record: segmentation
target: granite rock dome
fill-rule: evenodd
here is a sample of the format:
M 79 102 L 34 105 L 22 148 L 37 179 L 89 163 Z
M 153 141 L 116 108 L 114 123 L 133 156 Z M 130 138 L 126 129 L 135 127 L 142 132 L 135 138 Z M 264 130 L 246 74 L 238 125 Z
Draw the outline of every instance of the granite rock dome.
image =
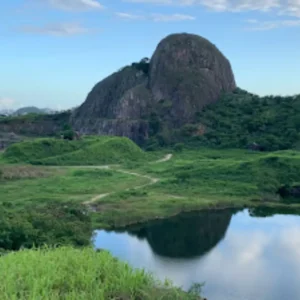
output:
M 168 112 L 167 121 L 173 126 L 178 127 L 193 120 L 195 113 L 202 110 L 206 105 L 216 102 L 219 98 L 222 92 L 232 92 L 236 87 L 235 81 L 230 63 L 222 53 L 209 41 L 199 36 L 185 33 L 171 35 L 162 40 L 157 47 L 150 61 L 146 70 L 137 68 L 134 64 L 115 73 L 98 83 L 88 95 L 86 100 L 79 108 L 75 110 L 71 118 L 71 122 L 75 129 L 84 134 L 105 134 L 126 136 L 139 143 L 147 138 L 149 129 L 147 118 L 157 107 L 158 103 L 168 101 Z

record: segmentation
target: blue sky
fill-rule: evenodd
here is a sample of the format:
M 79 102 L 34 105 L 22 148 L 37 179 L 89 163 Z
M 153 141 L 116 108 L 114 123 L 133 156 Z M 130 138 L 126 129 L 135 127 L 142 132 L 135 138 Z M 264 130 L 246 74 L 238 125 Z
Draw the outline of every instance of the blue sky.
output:
M 289 95 L 300 94 L 300 0 L 78 0 L 0 0 L 0 59 L 1 73 L 0 96 L 0 109 L 28 105 L 34 105 L 39 107 L 66 108 L 75 106 L 83 102 L 94 84 L 123 66 L 147 56 L 151 56 L 158 42 L 169 33 L 186 32 L 202 35 L 218 46 L 231 62 L 238 86 L 259 95 L 274 94 Z

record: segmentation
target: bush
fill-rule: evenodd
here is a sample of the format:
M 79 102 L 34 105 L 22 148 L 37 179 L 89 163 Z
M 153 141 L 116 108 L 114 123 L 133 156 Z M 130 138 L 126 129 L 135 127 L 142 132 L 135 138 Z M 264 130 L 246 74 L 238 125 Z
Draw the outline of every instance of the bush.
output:
M 82 208 L 74 208 L 71 204 L 63 206 L 57 203 L 38 209 L 33 208 L 23 211 L 18 211 L 11 205 L 5 203 L 0 205 L 0 249 L 17 251 L 23 248 L 31 248 L 35 246 L 52 245 L 69 245 L 84 246 L 90 244 L 90 238 L 92 234 L 91 223 L 89 218 Z
M 73 140 L 75 136 L 75 132 L 72 130 L 66 130 L 65 132 L 64 130 L 61 134 L 65 140 Z
M 177 152 L 182 152 L 184 148 L 184 144 L 182 143 L 178 143 L 174 145 L 174 150 Z

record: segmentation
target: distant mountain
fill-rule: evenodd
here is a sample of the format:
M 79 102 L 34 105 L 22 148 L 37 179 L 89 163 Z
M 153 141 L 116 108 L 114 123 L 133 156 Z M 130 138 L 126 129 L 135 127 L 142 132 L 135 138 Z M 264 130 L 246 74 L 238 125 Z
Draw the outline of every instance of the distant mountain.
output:
M 25 107 L 17 109 L 16 111 L 11 114 L 15 116 L 25 115 L 31 113 L 42 114 L 46 114 L 54 112 L 53 110 L 47 108 L 43 109 L 38 108 L 33 106 L 28 106 L 30 107 Z

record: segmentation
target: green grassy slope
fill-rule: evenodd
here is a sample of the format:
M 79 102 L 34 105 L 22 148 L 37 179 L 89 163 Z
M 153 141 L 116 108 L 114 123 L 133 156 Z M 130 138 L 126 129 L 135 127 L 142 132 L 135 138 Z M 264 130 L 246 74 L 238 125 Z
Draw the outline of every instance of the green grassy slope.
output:
M 0 181 L 1 197 L 0 202 L 10 203 L 16 210 L 23 210 L 25 207 L 32 208 L 44 207 L 47 203 L 66 203 L 71 202 L 74 204 L 79 204 L 87 201 L 100 194 L 121 191 L 139 185 L 147 184 L 150 180 L 110 170 L 88 168 L 86 169 L 75 168 L 67 169 L 69 168 L 48 169 L 43 167 L 35 168 L 21 167 L 17 166 L 12 169 L 7 167 L 3 168 L 3 173 L 0 177 Z
M 146 154 L 133 142 L 127 138 L 117 137 L 111 137 L 111 138 L 101 141 L 96 142 L 89 146 L 83 149 L 72 152 L 66 154 L 55 156 L 34 162 L 46 165 L 84 165 L 115 164 L 127 161 L 134 161 L 141 160 L 146 158 Z
M 253 152 L 245 150 L 216 150 L 203 148 L 196 151 L 185 151 L 175 154 L 172 159 L 163 163 L 145 164 L 134 170 L 139 173 L 147 174 L 155 178 L 160 178 L 160 181 L 141 190 L 133 191 L 121 191 L 110 196 L 104 201 L 100 200 L 95 204 L 98 208 L 98 213 L 93 217 L 100 227 L 113 226 L 122 226 L 131 223 L 173 215 L 183 211 L 188 211 L 206 208 L 241 207 L 248 206 L 267 205 L 271 206 L 286 205 L 293 207 L 299 206 L 299 199 L 291 199 L 281 198 L 277 192 L 282 185 L 292 186 L 300 182 L 300 153 L 296 151 L 283 151 L 268 153 Z
M 223 199 L 262 199 L 265 197 L 271 197 L 271 200 L 277 200 L 279 195 L 275 194 L 282 185 L 292 185 L 300 181 L 300 152 L 291 150 L 266 153 L 261 153 L 242 150 L 219 150 L 203 149 L 199 151 L 186 151 L 175 155 L 173 160 L 161 165 L 148 165 L 143 168 L 146 172 L 162 178 L 163 180 L 157 185 L 150 188 L 162 190 L 167 189 L 180 195 L 200 197 L 199 196 L 210 197 L 219 201 Z
M 129 300 L 146 299 L 179 299 L 200 299 L 199 296 L 185 293 L 179 289 L 170 286 L 164 285 L 153 279 L 152 276 L 141 270 L 134 270 L 126 264 L 114 259 L 108 252 L 95 252 L 92 248 L 76 249 L 69 247 L 63 247 L 56 249 L 32 250 L 21 251 L 17 253 L 13 253 L 0 257 L 0 299 L 5 300 L 17 299 L 30 300 L 36 299 L 45 300 L 64 300 L 79 299 L 90 300 L 127 299 Z
M 86 165 L 113 164 L 130 160 L 134 161 L 143 159 L 147 156 L 140 148 L 129 139 L 120 137 L 114 137 L 102 136 L 100 137 L 90 137 L 75 141 L 71 141 L 49 138 L 36 139 L 15 144 L 7 148 L 2 157 L 2 159 L 10 163 L 26 163 L 50 165 Z
M 48 138 L 42 138 L 40 139 L 35 139 L 28 141 L 17 143 L 7 148 L 3 155 L 4 159 L 5 159 L 9 162 L 16 163 L 23 162 L 28 163 L 32 161 L 65 153 L 74 151 L 85 145 L 85 142 L 71 141 L 67 141 L 58 139 Z

